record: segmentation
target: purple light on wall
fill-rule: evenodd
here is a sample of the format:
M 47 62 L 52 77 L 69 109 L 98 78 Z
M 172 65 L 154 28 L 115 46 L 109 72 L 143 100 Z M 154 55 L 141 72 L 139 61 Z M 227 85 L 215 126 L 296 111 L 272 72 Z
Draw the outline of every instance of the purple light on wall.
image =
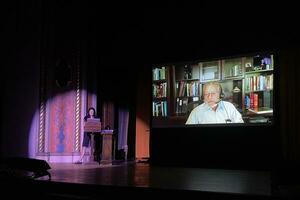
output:
M 42 156 L 49 161 L 58 162 L 72 162 L 73 156 L 75 155 L 73 149 L 76 149 L 80 150 L 83 132 L 83 122 L 81 121 L 86 113 L 87 99 L 87 92 L 84 90 L 78 90 L 74 91 L 70 91 L 56 95 L 44 102 L 44 112 L 40 112 L 41 108 L 38 108 L 35 112 L 31 122 L 30 131 L 28 135 L 28 157 L 35 158 Z M 56 150 L 55 152 L 51 151 L 50 145 L 54 145 Z M 57 108 L 57 106 L 63 106 L 63 111 Z M 60 130 L 58 131 L 52 133 L 51 130 Z M 60 116 L 59 119 L 54 116 Z M 68 156 L 65 154 L 68 147 L 67 154 Z M 71 148 L 72 154 L 69 153 Z M 57 124 L 57 120 L 61 121 Z M 57 126 L 57 129 L 52 129 Z M 41 151 L 40 146 L 42 146 L 42 151 Z
M 31 125 L 28 141 L 28 157 L 31 158 L 35 158 L 36 154 L 37 140 L 38 128 L 39 118 L 39 114 L 38 110 L 36 110 L 32 120 Z

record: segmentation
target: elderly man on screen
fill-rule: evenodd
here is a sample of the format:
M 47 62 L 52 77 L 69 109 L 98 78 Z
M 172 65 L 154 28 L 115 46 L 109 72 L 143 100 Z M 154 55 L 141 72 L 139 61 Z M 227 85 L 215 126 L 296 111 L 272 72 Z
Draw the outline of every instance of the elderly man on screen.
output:
M 204 103 L 194 108 L 191 112 L 186 122 L 187 125 L 192 124 L 206 124 L 227 123 L 242 123 L 244 122 L 241 115 L 232 103 L 222 100 L 223 93 L 221 85 L 217 82 L 209 82 L 203 86 L 203 97 Z

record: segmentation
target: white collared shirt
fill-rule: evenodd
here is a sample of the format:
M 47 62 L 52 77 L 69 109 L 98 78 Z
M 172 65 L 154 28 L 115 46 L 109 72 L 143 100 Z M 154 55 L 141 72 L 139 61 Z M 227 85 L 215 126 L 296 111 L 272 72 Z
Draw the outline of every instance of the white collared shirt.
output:
M 220 101 L 217 106 L 217 107 L 216 111 L 212 110 L 206 103 L 203 103 L 192 110 L 186 122 L 186 124 L 205 124 L 226 123 L 242 123 L 244 122 L 241 115 L 232 103 L 224 101 Z

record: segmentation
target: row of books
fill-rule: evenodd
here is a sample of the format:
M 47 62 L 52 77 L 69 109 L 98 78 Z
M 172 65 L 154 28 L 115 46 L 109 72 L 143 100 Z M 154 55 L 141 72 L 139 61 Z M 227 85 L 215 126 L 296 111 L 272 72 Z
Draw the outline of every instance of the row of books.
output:
M 247 77 L 245 79 L 245 90 L 248 91 L 268 90 L 274 89 L 273 88 L 273 74 L 269 75 L 263 75 Z
M 162 67 L 160 68 L 154 68 L 152 71 L 152 80 L 162 80 L 166 79 L 166 67 Z
M 162 101 L 158 102 L 152 102 L 152 114 L 154 117 L 163 116 L 161 117 L 166 117 L 168 115 L 167 112 L 167 101 Z
M 167 84 L 165 81 L 164 83 L 154 84 L 153 85 L 153 97 L 158 98 L 166 97 L 167 95 Z
M 176 84 L 177 96 L 181 97 L 184 96 L 199 96 L 199 81 L 186 82 L 184 81 L 177 81 Z
M 271 92 L 267 91 L 263 91 L 265 92 L 257 93 L 252 93 L 252 92 L 245 96 L 245 102 L 244 102 L 246 110 L 247 109 L 256 109 L 261 107 L 272 108 L 273 106 L 273 98 Z

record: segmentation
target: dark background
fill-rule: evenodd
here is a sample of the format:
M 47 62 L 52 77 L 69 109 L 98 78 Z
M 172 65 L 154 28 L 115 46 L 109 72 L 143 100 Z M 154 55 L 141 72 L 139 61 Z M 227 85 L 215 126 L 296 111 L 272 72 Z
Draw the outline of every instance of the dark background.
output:
M 268 168 L 278 161 L 287 160 L 298 161 L 300 157 L 297 146 L 299 142 L 299 126 L 297 122 L 299 94 L 291 91 L 297 91 L 299 70 L 295 64 L 299 53 L 299 32 L 297 26 L 298 13 L 295 6 L 274 3 L 246 2 L 242 4 L 222 2 L 207 2 L 192 4 L 178 4 L 169 2 L 156 5 L 94 3 L 82 1 L 77 2 L 61 1 L 10 1 L 3 9 L 4 20 L 3 51 L 3 65 L 1 69 L 1 85 L 4 92 L 1 101 L 1 155 L 10 155 L 27 156 L 27 142 L 31 121 L 39 101 L 39 71 L 44 57 L 52 53 L 51 49 L 59 49 L 60 53 L 67 52 L 75 44 L 80 48 L 84 67 L 96 66 L 97 71 L 98 95 L 115 101 L 118 105 L 130 108 L 131 116 L 135 116 L 136 105 L 144 102 L 136 102 L 137 87 L 140 83 L 149 89 L 149 96 L 143 98 L 151 98 L 151 64 L 189 61 L 238 55 L 260 51 L 273 51 L 278 53 L 279 65 L 275 66 L 275 98 L 276 120 L 275 126 L 267 127 L 236 128 L 166 129 L 152 129 L 150 137 L 150 160 L 154 164 L 223 167 L 250 168 Z M 129 133 L 130 157 L 134 157 L 135 131 L 134 121 L 130 121 Z M 139 75 L 146 78 L 138 79 Z

